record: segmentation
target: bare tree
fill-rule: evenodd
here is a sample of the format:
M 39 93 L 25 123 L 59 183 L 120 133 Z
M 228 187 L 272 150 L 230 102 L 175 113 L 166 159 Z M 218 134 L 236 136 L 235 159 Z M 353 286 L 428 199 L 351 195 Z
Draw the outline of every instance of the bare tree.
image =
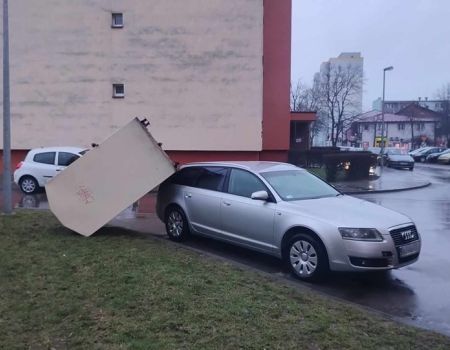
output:
M 441 113 L 445 116 L 445 120 L 442 121 L 441 133 L 446 136 L 447 143 L 447 147 L 450 147 L 450 83 L 448 83 L 443 85 L 440 89 L 437 90 L 436 95 L 437 99 L 441 100 Z
M 338 140 L 342 138 L 344 131 L 348 129 L 352 123 L 357 120 L 357 116 L 360 112 L 360 105 L 363 82 L 363 73 L 361 68 L 353 65 L 344 66 L 327 63 L 324 69 L 314 83 L 315 87 L 320 95 L 320 110 L 325 113 L 330 131 L 330 138 L 333 146 L 337 146 Z
M 313 144 L 314 138 L 324 127 L 323 116 L 321 109 L 321 95 L 319 90 L 315 87 L 309 87 L 303 83 L 299 80 L 293 87 L 291 83 L 291 110 L 299 112 L 316 112 L 317 117 L 316 121 L 312 122 L 310 129 L 310 144 Z

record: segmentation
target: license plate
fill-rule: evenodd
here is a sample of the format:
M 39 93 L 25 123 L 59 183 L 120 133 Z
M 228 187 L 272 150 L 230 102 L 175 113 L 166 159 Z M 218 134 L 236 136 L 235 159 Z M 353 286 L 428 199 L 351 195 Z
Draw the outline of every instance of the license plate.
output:
M 399 251 L 399 256 L 402 258 L 419 253 L 420 251 L 420 241 L 416 241 L 409 244 L 398 247 Z

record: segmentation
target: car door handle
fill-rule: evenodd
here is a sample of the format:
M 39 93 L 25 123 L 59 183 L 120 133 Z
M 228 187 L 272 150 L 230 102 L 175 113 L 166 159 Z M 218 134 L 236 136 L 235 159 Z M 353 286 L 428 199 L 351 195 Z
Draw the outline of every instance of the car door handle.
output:
M 231 203 L 226 201 L 223 201 L 223 204 L 227 206 L 231 206 Z
M 192 196 L 192 194 L 191 193 L 187 193 L 186 195 L 185 193 L 185 198 L 191 198 Z

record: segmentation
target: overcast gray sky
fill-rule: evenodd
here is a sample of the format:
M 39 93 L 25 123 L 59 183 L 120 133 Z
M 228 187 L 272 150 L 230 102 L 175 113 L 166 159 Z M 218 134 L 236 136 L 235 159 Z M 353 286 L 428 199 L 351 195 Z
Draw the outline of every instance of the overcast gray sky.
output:
M 438 88 L 450 81 L 450 0 L 293 0 L 292 51 L 292 66 L 291 79 L 294 83 L 300 78 L 304 83 L 311 84 L 314 73 L 318 71 L 321 63 L 346 51 L 361 52 L 364 58 L 364 69 L 366 81 L 363 98 L 364 110 L 371 109 L 372 101 L 382 95 L 382 67 L 394 66 L 394 70 L 386 73 L 386 99 L 417 99 L 419 96 L 433 98 Z

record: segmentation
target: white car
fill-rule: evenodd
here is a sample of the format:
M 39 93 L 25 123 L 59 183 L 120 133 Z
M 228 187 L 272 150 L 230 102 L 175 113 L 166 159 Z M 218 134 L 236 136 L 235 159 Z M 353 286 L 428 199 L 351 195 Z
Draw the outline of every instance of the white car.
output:
M 47 148 L 38 148 L 30 150 L 23 161 L 19 162 L 14 173 L 14 181 L 20 188 L 23 192 L 28 194 L 37 192 L 40 188 L 44 187 L 47 182 L 65 168 L 83 155 L 87 150 L 82 148 L 74 147 L 49 147 Z

